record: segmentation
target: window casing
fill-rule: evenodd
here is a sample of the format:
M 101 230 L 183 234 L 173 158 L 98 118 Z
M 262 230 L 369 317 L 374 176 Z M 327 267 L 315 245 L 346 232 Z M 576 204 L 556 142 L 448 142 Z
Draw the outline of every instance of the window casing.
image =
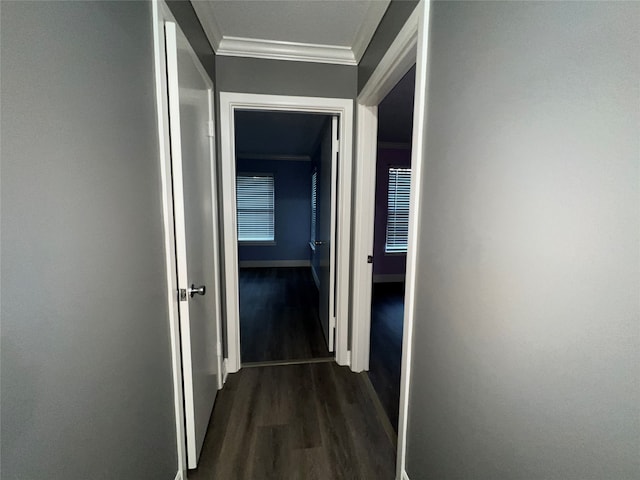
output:
M 388 197 L 385 253 L 406 253 L 408 241 L 409 209 L 411 176 L 411 168 L 406 168 L 390 167 L 388 173 Z
M 237 174 L 236 181 L 237 231 L 239 242 L 275 242 L 274 185 L 274 178 L 272 174 Z

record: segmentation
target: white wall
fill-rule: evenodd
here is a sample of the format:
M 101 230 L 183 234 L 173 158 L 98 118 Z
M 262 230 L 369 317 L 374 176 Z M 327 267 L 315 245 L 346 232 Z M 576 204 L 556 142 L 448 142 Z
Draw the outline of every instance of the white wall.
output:
M 435 2 L 432 7 L 428 119 L 418 255 L 416 309 L 409 417 L 407 472 L 411 479 L 596 479 L 627 480 L 640 478 L 640 264 L 639 209 L 640 3 Z

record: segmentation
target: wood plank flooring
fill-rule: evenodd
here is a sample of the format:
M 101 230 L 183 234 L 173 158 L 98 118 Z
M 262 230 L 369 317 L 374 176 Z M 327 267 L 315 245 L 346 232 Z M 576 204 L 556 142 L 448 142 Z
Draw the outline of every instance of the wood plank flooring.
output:
M 262 367 L 246 367 L 236 374 L 232 374 L 218 396 L 197 470 L 189 471 L 189 480 L 277 480 L 390 480 L 394 478 L 395 462 L 395 451 L 379 420 L 362 376 L 332 362 Z
M 399 399 L 400 387 L 404 309 L 404 283 L 380 283 L 374 285 L 372 296 L 372 310 L 370 360 L 369 378 L 396 432 L 398 428 Z
M 318 315 L 318 293 L 309 267 L 303 268 L 250 268 L 240 269 L 239 281 L 240 305 L 241 360 L 243 364 L 249 362 L 280 361 L 327 357 L 332 356 L 327 349 Z

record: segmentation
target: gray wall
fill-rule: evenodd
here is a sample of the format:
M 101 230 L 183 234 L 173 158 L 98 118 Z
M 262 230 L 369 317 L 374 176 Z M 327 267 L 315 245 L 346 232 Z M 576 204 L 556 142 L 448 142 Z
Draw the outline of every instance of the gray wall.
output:
M 409 417 L 407 471 L 411 479 L 640 479 L 639 202 L 640 3 L 530 3 L 438 2 L 433 5 L 428 120 L 419 243 L 413 369 Z
M 1 132 L 2 154 L 1 191 L 1 280 L 2 300 L 1 363 L 2 479 L 174 479 L 177 469 L 176 444 L 164 260 L 154 86 L 151 7 L 149 2 L 1 2 Z
M 419 2 L 415 0 L 392 0 L 367 48 L 358 65 L 358 94 L 362 89 L 388 49 Z
M 264 94 L 310 96 L 336 98 L 355 98 L 357 91 L 357 66 L 351 66 L 301 62 L 236 57 L 216 56 L 217 91 Z
M 191 3 L 189 0 L 165 0 L 168 6 L 180 28 L 187 38 L 191 46 L 213 82 L 215 79 L 215 54 L 213 50 Z

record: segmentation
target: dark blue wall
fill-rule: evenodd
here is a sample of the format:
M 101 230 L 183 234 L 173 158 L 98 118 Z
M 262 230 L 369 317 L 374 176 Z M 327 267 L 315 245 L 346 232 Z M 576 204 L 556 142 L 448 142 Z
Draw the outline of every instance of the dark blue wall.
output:
M 239 245 L 238 252 L 239 261 L 270 261 L 299 260 L 310 261 L 310 210 L 311 162 L 305 161 L 261 160 L 255 160 L 237 159 L 237 173 L 270 173 L 274 174 L 275 202 L 275 245 Z

